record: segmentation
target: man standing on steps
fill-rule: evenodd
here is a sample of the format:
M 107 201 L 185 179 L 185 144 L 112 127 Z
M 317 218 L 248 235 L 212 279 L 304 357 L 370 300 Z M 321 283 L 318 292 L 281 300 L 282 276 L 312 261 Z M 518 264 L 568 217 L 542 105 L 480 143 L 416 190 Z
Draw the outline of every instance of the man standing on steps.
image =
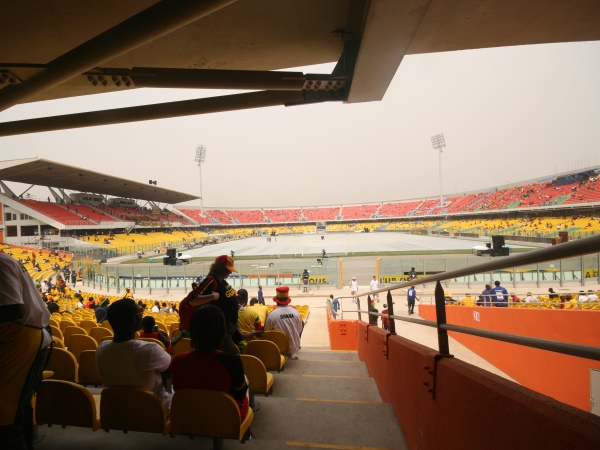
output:
M 414 286 L 412 286 L 408 289 L 407 293 L 408 307 L 408 314 L 410 315 L 414 314 L 414 312 L 415 300 L 419 300 L 416 296 L 416 290 Z

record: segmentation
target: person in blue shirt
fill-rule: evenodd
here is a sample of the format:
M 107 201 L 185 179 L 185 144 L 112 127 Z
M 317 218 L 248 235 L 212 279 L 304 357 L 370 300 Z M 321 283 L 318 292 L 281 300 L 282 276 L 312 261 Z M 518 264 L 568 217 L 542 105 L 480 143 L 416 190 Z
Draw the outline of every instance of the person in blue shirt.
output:
M 408 307 L 408 311 L 409 315 L 414 314 L 414 310 L 415 300 L 418 300 L 416 296 L 416 290 L 414 286 L 412 286 L 408 289 L 407 293 Z
M 491 291 L 491 285 L 487 284 L 486 283 L 485 288 L 480 295 L 480 299 L 482 299 L 482 305 L 487 307 L 492 306 Z M 480 302 L 478 302 L 479 306 Z
M 258 303 L 261 305 L 265 305 L 265 302 L 262 287 L 260 284 L 258 287 Z
M 337 313 L 340 308 L 339 299 L 337 298 L 334 299 L 333 294 L 330 294 L 330 299 L 332 303 L 332 307 L 334 311 L 335 312 Z
M 501 286 L 499 280 L 494 282 L 495 287 L 491 289 L 490 293 L 492 294 L 492 298 L 493 306 L 498 307 L 508 307 L 508 292 L 505 288 Z

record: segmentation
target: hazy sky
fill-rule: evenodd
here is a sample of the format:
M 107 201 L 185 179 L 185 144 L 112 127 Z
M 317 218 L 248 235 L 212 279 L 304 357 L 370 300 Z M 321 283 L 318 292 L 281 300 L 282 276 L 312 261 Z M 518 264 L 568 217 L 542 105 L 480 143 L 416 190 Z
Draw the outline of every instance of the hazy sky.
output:
M 207 158 L 202 167 L 204 207 L 284 207 L 350 204 L 439 196 L 438 152 L 431 147 L 431 136 L 444 132 L 447 145 L 442 156 L 444 194 L 490 187 L 600 164 L 600 42 L 528 46 L 410 56 L 404 59 L 382 102 L 358 104 L 332 103 L 293 107 L 276 107 L 0 138 L 0 159 L 5 160 L 35 156 L 138 181 L 157 180 L 160 187 L 199 195 L 199 169 L 194 159 L 197 143 L 207 146 Z M 141 90 L 17 106 L 0 113 L 0 122 L 34 117 L 236 93 L 232 91 Z M 331 73 L 333 64 L 304 70 L 311 73 Z M 31 191 L 47 198 L 46 188 Z

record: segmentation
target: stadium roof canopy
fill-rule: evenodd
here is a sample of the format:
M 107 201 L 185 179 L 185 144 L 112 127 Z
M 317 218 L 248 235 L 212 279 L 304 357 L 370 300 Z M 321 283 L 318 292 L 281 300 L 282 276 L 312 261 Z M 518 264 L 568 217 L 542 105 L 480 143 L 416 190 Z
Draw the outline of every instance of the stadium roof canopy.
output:
M 28 158 L 18 160 L 0 161 L 0 180 L 73 190 L 88 193 L 92 193 L 127 198 L 138 199 L 169 204 L 178 203 L 198 199 L 199 197 L 150 185 L 79 168 L 39 158 Z
M 293 105 L 327 101 L 364 102 L 381 101 L 404 55 L 506 46 L 561 42 L 600 40 L 600 2 L 596 0 L 174 0 L 43 0 L 3 1 L 0 18 L 0 111 L 21 103 L 146 87 L 250 90 L 255 92 L 184 101 L 0 123 L 0 136 L 279 105 Z M 305 66 L 328 62 L 338 62 L 332 74 L 305 74 L 298 72 L 272 72 L 278 69 Z

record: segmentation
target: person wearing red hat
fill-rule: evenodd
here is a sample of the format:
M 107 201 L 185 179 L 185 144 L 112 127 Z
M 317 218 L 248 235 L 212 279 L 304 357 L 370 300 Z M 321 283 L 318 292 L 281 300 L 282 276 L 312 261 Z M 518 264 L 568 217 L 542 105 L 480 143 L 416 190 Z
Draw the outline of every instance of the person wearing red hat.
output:
M 289 287 L 285 286 L 281 286 L 276 289 L 276 295 L 273 299 L 278 306 L 267 317 L 264 329 L 265 331 L 272 330 L 277 330 L 281 331 L 287 336 L 289 343 L 290 359 L 298 359 L 297 354 L 300 348 L 300 340 L 303 327 L 303 323 L 300 315 L 296 309 L 290 306 L 291 299 L 289 296 Z
M 185 337 L 189 337 L 190 321 L 192 314 L 197 307 L 208 303 L 212 303 L 221 309 L 225 317 L 226 323 L 227 335 L 221 350 L 228 353 L 237 353 L 236 347 L 233 341 L 233 334 L 239 334 L 237 327 L 238 317 L 238 303 L 236 290 L 228 284 L 226 280 L 232 272 L 238 272 L 235 268 L 233 259 L 229 256 L 225 255 L 221 255 L 215 259 L 214 263 L 210 267 L 209 272 L 202 282 L 193 289 L 180 304 L 180 329 L 184 334 Z

